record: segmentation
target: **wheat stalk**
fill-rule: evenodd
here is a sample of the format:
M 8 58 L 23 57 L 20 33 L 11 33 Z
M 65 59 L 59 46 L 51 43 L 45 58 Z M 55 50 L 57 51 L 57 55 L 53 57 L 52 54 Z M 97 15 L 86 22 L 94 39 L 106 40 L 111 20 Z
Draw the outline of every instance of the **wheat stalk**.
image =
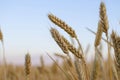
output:
M 103 69 L 102 62 L 102 56 L 98 49 L 97 48 L 96 46 L 95 49 L 95 57 L 92 70 L 91 79 L 92 80 L 98 80 L 103 78 L 103 74 L 102 71 L 103 73 L 102 67 Z
M 31 58 L 29 53 L 28 52 L 25 56 L 25 68 L 26 80 L 30 80 L 31 67 Z
M 108 23 L 106 13 L 106 8 L 104 3 L 102 2 L 101 1 L 100 8 L 100 21 L 98 23 L 98 29 L 96 35 L 94 46 L 95 46 L 95 53 L 96 51 L 95 56 L 94 65 L 92 74 L 91 79 L 92 80 L 97 80 L 99 77 L 100 68 L 101 62 L 99 63 L 98 61 L 99 57 L 98 56 L 99 54 L 97 52 L 97 48 L 100 43 L 102 36 L 102 32 L 105 32 L 106 33 L 107 41 L 108 43 Z M 111 74 L 110 76 L 110 80 L 111 80 Z M 109 48 L 109 43 L 108 46 Z M 109 51 L 109 49 L 107 50 Z M 109 53 L 110 52 L 108 52 L 108 53 Z
M 65 75 L 69 80 L 74 80 L 68 76 L 70 75 L 66 73 L 59 65 L 48 53 L 47 54 L 56 65 Z
M 63 59 L 66 59 L 67 57 L 61 54 L 55 53 L 54 55 Z
M 43 57 L 44 56 L 40 56 L 40 60 L 42 69 L 45 67 L 45 63 Z
M 83 54 L 80 53 L 79 49 L 77 49 L 64 36 L 62 36 L 63 41 L 65 42 L 68 47 L 69 51 L 72 52 L 77 58 L 80 59 L 80 61 L 78 60 L 78 63 L 75 63 L 76 66 L 76 68 L 78 70 L 78 67 L 81 68 L 82 70 L 80 70 L 80 74 L 78 73 L 79 79 L 81 79 L 80 76 L 81 75 L 81 76 L 83 80 L 89 80 L 89 71 L 86 64 L 86 61 L 84 60 L 84 57 Z M 80 66 L 77 66 L 77 65 L 79 65 L 78 63 L 80 63 Z M 79 71 L 76 71 L 79 72 Z M 82 68 L 83 68 L 83 69 Z
M 89 71 L 87 67 L 86 62 L 84 59 L 83 54 L 80 53 L 79 50 L 78 50 L 66 40 L 64 39 L 66 38 L 62 37 L 64 40 L 64 42 L 65 40 L 68 46 L 68 49 L 79 59 L 81 60 L 78 60 L 78 63 L 75 63 L 76 67 L 77 71 L 78 70 L 78 66 L 80 70 L 78 72 L 80 72 L 80 74 L 78 73 L 79 79 L 83 78 L 81 79 L 85 80 L 89 80 Z M 81 76 L 81 77 L 80 78 L 80 76 Z
M 102 32 L 105 32 L 107 38 L 107 42 L 108 42 L 109 42 L 108 39 L 108 31 L 109 27 L 107 17 L 106 11 L 106 7 L 104 3 L 105 2 L 101 2 L 100 7 L 100 19 L 98 29 L 97 35 L 96 36 L 95 45 L 96 49 L 97 47 L 100 43 L 101 37 L 102 37 Z M 108 48 L 108 63 L 109 67 L 108 65 L 109 68 L 109 72 L 110 80 L 112 80 L 112 72 L 111 61 L 111 57 L 110 53 L 109 44 L 107 43 Z M 101 32 L 100 30 L 101 28 Z M 101 33 L 99 33 L 100 31 Z M 99 34 L 99 35 L 98 36 L 98 34 Z
M 113 30 L 111 36 L 114 48 L 115 57 L 116 61 L 116 69 L 118 74 L 119 76 L 120 75 L 120 37 L 116 35 L 116 34 Z M 120 78 L 118 75 L 119 78 L 120 80 Z
M 117 72 L 115 65 L 115 62 L 113 62 L 112 67 L 113 76 L 115 80 L 119 80 Z
M 109 25 L 108 22 L 106 10 L 106 6 L 105 6 L 104 2 L 101 2 L 100 7 L 100 19 L 102 20 L 100 20 L 102 24 L 103 32 L 105 32 L 107 40 L 107 42 L 108 42 L 109 41 L 108 34 Z M 107 43 L 108 49 L 108 63 L 109 67 L 108 65 L 109 69 L 110 80 L 112 80 L 112 68 L 111 63 L 112 65 L 111 60 L 111 56 L 109 46 L 109 44 Z
M 4 71 L 4 80 L 6 80 L 7 70 L 7 66 L 5 54 L 5 48 L 4 44 L 3 35 L 1 29 L 0 30 L 0 40 L 2 44 L 3 52 L 3 58 L 4 68 L 5 66 Z

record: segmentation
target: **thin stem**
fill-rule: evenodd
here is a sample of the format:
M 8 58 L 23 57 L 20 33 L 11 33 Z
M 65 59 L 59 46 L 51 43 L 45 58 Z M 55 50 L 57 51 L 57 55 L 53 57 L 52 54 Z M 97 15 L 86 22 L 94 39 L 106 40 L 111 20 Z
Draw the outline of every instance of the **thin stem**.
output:
M 68 64 L 66 64 L 67 63 L 66 59 L 63 59 L 65 63 L 65 66 L 66 70 L 68 68 L 70 72 L 71 73 L 73 78 L 76 79 L 75 75 L 72 70 L 71 67 L 70 68 Z M 70 58 L 69 60 L 71 61 Z M 68 66 L 68 67 L 67 68 L 67 66 Z
M 86 79 L 89 80 L 89 73 L 85 60 L 83 59 L 85 58 L 81 59 L 82 64 L 84 64 L 86 76 Z M 81 45 L 77 37 L 76 39 L 77 41 L 79 46 L 78 50 L 82 49 L 81 50 L 83 56 L 84 54 L 84 53 Z
M 81 65 L 78 65 L 78 61 L 77 57 L 76 57 L 74 62 L 76 71 L 78 76 L 78 79 L 81 80 L 80 68 L 78 67 Z
M 52 57 L 47 53 L 47 54 L 55 63 L 62 72 L 63 70 L 63 72 L 66 76 L 68 79 L 72 80 L 74 79 L 71 79 L 67 73 L 62 69 Z
M 76 40 L 79 46 L 78 50 L 82 49 L 81 50 L 82 54 L 84 54 L 83 51 L 82 47 L 77 37 Z
M 5 66 L 6 66 L 6 62 L 5 51 L 4 42 L 2 42 L 3 54 L 3 61 Z
M 81 77 L 79 65 L 80 67 L 79 63 L 78 65 L 79 60 L 75 55 L 75 59 L 74 63 L 76 72 L 77 72 L 78 78 L 79 80 L 83 79 Z M 75 46 L 73 38 L 71 38 L 71 41 L 74 46 Z
M 113 47 L 113 45 L 105 39 L 102 37 L 102 40 L 109 44 L 109 45 Z M 86 29 L 95 35 L 97 34 L 92 30 L 88 28 L 86 28 Z
M 4 80 L 8 80 L 6 79 L 6 75 L 7 71 L 6 73 L 7 67 L 5 54 L 5 51 L 4 42 L 2 41 L 3 54 L 3 58 L 4 68 Z
M 111 67 L 112 63 L 111 65 L 111 58 L 110 51 L 109 42 L 108 44 L 107 42 L 108 50 L 108 60 L 109 68 L 109 72 L 110 80 L 112 80 L 112 74 Z M 106 33 L 107 41 L 108 42 L 108 33 Z

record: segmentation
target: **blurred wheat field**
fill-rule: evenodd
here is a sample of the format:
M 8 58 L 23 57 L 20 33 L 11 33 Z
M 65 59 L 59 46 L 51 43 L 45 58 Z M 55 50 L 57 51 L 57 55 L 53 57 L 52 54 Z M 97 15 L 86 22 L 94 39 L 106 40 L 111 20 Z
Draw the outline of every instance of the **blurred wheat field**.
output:
M 48 14 L 48 19 L 54 24 L 68 34 L 68 35 L 71 39 L 71 41 L 67 40 L 67 38 L 66 38 L 54 27 L 50 27 L 50 30 L 49 30 L 53 39 L 56 43 L 60 47 L 64 54 L 65 55 L 58 53 L 53 53 L 56 58 L 57 56 L 58 60 L 61 60 L 61 63 L 60 63 L 56 60 L 48 53 L 46 53 L 53 62 L 51 65 L 45 65 L 45 58 L 42 57 L 44 56 L 40 56 L 40 64 L 42 65 L 37 66 L 33 66 L 32 64 L 31 57 L 32 57 L 29 53 L 29 51 L 25 56 L 25 61 L 24 66 L 18 66 L 11 64 L 7 64 L 5 56 L 5 51 L 3 35 L 1 31 L 0 32 L 0 39 L 2 44 L 3 54 L 3 63 L 4 64 L 0 65 L 0 80 L 120 80 L 120 56 L 120 36 L 114 31 L 111 32 L 113 33 L 108 34 L 109 29 L 109 25 L 107 13 L 105 3 L 103 2 L 100 3 L 99 19 L 97 28 L 97 32 L 96 32 L 93 31 L 89 28 L 86 29 L 92 33 L 90 34 L 95 34 L 94 44 L 94 48 L 92 49 L 95 53 L 94 59 L 88 62 L 87 63 L 86 57 L 89 52 L 89 47 L 91 46 L 86 47 L 86 49 L 87 50 L 83 51 L 82 44 L 78 38 L 77 34 L 76 34 L 75 30 L 73 30 L 71 26 L 70 26 L 62 20 L 53 14 L 52 13 Z M 101 40 L 105 41 L 107 46 L 107 50 L 105 50 L 108 58 L 105 61 L 103 58 L 103 53 L 102 55 L 103 49 L 102 51 L 103 46 L 101 46 Z M 114 57 L 111 55 L 112 51 L 110 50 L 114 49 Z M 103 34 L 105 34 L 105 36 L 103 39 Z M 76 46 L 74 43 L 75 41 L 77 44 Z

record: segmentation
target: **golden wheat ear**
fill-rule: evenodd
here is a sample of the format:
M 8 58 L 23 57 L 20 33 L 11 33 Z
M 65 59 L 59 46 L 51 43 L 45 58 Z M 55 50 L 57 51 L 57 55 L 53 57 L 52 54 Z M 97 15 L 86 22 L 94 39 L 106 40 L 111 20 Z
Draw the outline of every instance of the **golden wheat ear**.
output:
M 68 52 L 68 48 L 64 41 L 62 39 L 60 34 L 55 28 L 51 28 L 50 31 L 53 38 L 62 50 L 65 54 L 66 54 L 70 53 Z
M 94 46 L 97 47 L 100 43 L 102 36 L 102 32 L 103 32 L 102 30 L 102 26 L 100 25 L 102 25 L 100 21 L 99 20 L 98 27 L 98 28 L 95 40 Z
M 31 67 L 31 58 L 29 53 L 28 52 L 25 56 L 25 68 L 26 80 L 30 80 Z
M 48 18 L 55 24 L 62 29 L 68 33 L 71 37 L 76 38 L 77 36 L 74 30 L 69 26 L 67 25 L 69 24 L 67 24 L 63 21 L 54 15 L 52 14 L 48 14 Z
M 69 51 L 73 53 L 73 55 L 74 55 L 79 58 L 81 59 L 83 57 L 81 53 L 80 55 L 80 51 L 75 48 L 64 36 L 61 36 L 61 38 L 65 43 L 67 46 Z
M 106 6 L 105 6 L 104 2 L 101 2 L 100 7 L 100 20 L 102 24 L 103 32 L 105 32 L 107 35 L 109 27 L 107 16 L 106 10 Z

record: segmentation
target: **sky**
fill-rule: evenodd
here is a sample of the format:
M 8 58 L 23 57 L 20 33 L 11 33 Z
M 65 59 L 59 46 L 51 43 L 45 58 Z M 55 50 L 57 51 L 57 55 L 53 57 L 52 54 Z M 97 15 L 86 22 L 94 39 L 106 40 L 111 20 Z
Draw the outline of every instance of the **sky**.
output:
M 47 51 L 48 53 L 53 54 L 54 52 L 58 52 L 62 53 L 61 49 L 58 46 L 52 38 L 50 34 L 49 30 L 51 26 L 56 28 L 64 35 L 69 39 L 69 37 L 66 33 L 51 22 L 50 21 L 47 16 L 50 12 L 51 13 L 55 15 L 64 21 L 72 27 L 76 32 L 84 50 L 89 43 L 92 46 L 94 46 L 94 41 L 95 37 L 93 34 L 86 30 L 86 26 L 96 32 L 99 18 L 99 7 L 101 0 L 91 0 L 93 1 L 87 0 L 0 0 L 0 26 L 3 33 L 6 55 L 7 62 L 12 63 L 19 63 L 23 64 L 24 62 L 24 58 L 26 53 L 29 52 L 32 57 L 32 61 L 35 63 L 39 63 L 39 59 L 40 55 L 45 55 Z M 108 15 L 110 30 L 109 28 L 109 32 L 110 34 L 113 28 L 119 35 L 120 33 L 120 23 L 119 25 L 120 19 L 120 0 L 102 0 L 105 2 L 107 10 L 107 15 Z M 0 46 L 0 61 L 2 61 L 2 46 Z M 44 58 L 47 60 L 47 57 Z

